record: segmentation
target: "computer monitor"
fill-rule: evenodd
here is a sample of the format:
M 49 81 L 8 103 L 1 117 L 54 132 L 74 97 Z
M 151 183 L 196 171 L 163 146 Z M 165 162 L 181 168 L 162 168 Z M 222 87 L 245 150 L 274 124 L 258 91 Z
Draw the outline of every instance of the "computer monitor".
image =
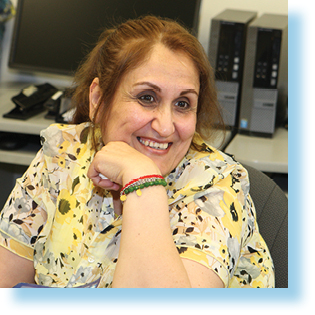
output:
M 197 36 L 199 21 L 199 15 L 201 0 L 79 0 L 18 0 L 18 2 L 9 60 L 9 67 L 28 73 L 41 72 L 72 76 L 80 62 L 95 44 L 102 30 L 125 20 L 147 14 L 176 19 L 189 28 Z

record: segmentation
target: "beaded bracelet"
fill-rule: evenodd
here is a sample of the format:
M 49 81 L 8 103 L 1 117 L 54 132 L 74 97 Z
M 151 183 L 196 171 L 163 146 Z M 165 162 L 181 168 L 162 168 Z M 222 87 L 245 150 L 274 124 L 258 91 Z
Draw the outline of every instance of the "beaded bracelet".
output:
M 142 195 L 141 189 L 156 185 L 161 185 L 165 187 L 167 184 L 164 178 L 160 175 L 146 175 L 148 176 L 143 176 L 133 180 L 128 183 L 121 189 L 120 195 L 120 199 L 123 203 L 126 199 L 128 194 L 134 191 L 135 191 L 138 196 Z

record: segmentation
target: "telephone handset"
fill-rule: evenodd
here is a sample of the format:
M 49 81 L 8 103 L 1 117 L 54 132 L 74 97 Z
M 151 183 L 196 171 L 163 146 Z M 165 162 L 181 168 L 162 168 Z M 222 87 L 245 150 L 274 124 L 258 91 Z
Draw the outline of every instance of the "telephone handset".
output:
M 58 91 L 45 102 L 44 105 L 45 108 L 48 109 L 48 112 L 45 116 L 46 119 L 54 119 L 56 122 L 61 123 L 69 123 L 70 120 L 71 122 L 72 117 L 71 113 L 72 113 L 71 107 L 72 107 L 71 103 L 71 99 L 73 91 L 74 90 L 68 89 L 67 89 L 63 91 Z
M 59 90 L 48 83 L 38 85 L 31 85 L 21 90 L 19 94 L 16 95 L 11 98 L 16 107 L 9 112 L 3 115 L 3 117 L 8 118 L 13 118 L 18 119 L 25 120 L 41 112 L 46 110 L 44 103 L 53 95 Z

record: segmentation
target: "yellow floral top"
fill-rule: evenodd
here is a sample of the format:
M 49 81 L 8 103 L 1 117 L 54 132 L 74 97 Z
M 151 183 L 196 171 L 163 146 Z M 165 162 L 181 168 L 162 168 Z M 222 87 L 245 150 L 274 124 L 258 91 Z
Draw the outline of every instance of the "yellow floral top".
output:
M 18 181 L 1 213 L 0 222 L 0 245 L 21 256 L 33 261 L 36 272 L 35 279 L 38 285 L 54 287 L 78 287 L 84 285 L 92 287 L 111 287 L 114 272 L 117 260 L 123 216 L 115 217 L 111 193 L 95 186 L 86 176 L 88 167 L 95 153 L 91 147 L 91 136 L 88 123 L 78 125 L 68 125 L 54 124 L 41 133 L 42 147 L 26 172 Z M 166 178 L 170 220 L 173 238 L 181 257 L 196 261 L 215 271 L 223 281 L 226 287 L 274 287 L 274 268 L 267 246 L 259 233 L 255 217 L 255 209 L 249 194 L 249 186 L 247 172 L 241 165 L 225 154 L 206 145 L 196 133 L 196 139 L 203 148 L 202 153 L 191 149 L 181 162 Z

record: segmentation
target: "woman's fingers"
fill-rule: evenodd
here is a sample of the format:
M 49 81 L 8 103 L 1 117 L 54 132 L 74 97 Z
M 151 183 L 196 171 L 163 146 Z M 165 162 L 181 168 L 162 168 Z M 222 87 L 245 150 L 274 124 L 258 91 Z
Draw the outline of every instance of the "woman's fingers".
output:
M 96 186 L 98 186 L 108 190 L 118 190 L 120 189 L 120 185 L 114 182 L 113 181 L 102 174 L 101 173 L 93 172 L 89 170 L 88 175 L 88 176 Z M 93 176 L 92 173 L 96 174 L 98 174 Z M 90 171 L 90 175 L 89 173 Z
M 149 158 L 136 150 L 124 142 L 116 141 L 118 142 L 111 142 L 105 145 L 101 150 L 97 152 L 89 168 L 87 175 L 93 182 L 96 185 L 106 189 L 118 190 L 119 186 L 123 186 L 123 183 L 143 175 L 159 173 L 159 170 L 155 163 Z

